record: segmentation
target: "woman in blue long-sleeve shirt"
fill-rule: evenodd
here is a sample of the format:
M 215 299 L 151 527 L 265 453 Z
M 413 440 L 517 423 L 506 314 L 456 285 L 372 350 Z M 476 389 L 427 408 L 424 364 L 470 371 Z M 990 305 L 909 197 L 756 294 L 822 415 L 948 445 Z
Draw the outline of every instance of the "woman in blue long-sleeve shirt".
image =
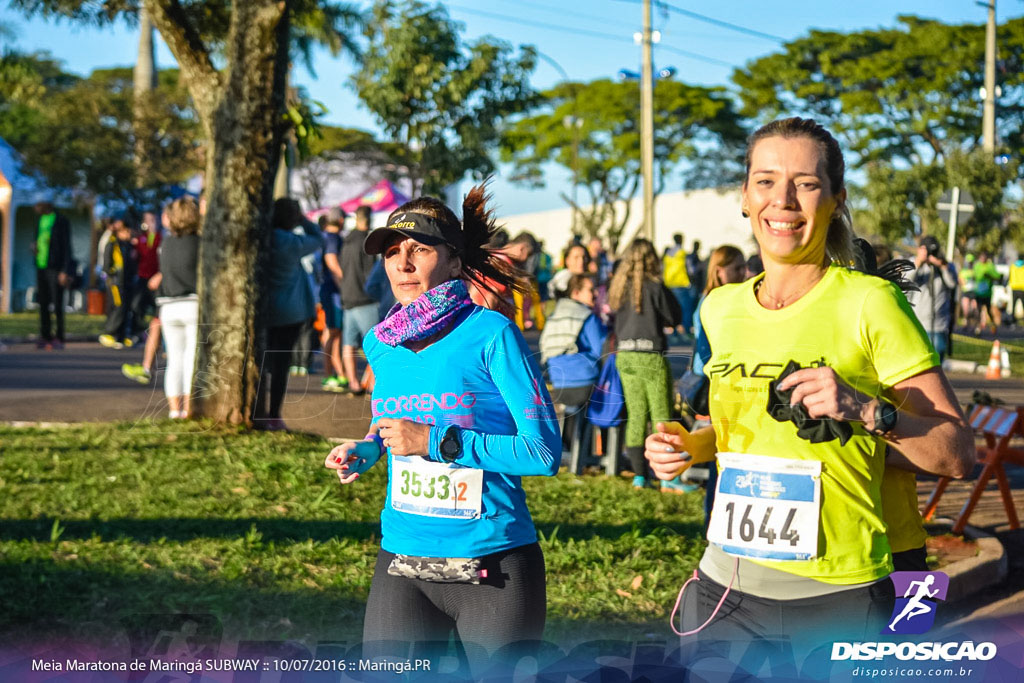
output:
M 364 620 L 364 657 L 403 656 L 402 643 L 429 641 L 446 643 L 452 628 L 465 645 L 471 666 L 478 667 L 497 651 L 513 653 L 512 644 L 541 639 L 546 615 L 545 565 L 520 480 L 523 475 L 555 475 L 562 451 L 554 411 L 538 367 L 517 327 L 502 314 L 472 304 L 465 281 L 486 289 L 519 287 L 518 271 L 486 247 L 494 228 L 482 186 L 473 189 L 463 204 L 463 224 L 441 201 L 425 197 L 405 204 L 390 215 L 387 226 L 370 232 L 363 247 L 367 253 L 381 253 L 397 304 L 364 341 L 364 351 L 377 377 L 371 402 L 374 434 L 380 447 L 373 456 L 363 458 L 351 441 L 334 449 L 325 461 L 347 485 L 385 453 L 390 474 L 382 521 L 382 540 Z

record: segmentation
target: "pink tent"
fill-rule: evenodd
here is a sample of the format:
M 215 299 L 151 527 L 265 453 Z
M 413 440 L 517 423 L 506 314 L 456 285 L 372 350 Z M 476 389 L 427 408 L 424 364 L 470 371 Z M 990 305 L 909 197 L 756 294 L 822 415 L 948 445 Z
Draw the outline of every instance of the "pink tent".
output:
M 389 180 L 382 180 L 360 196 L 339 204 L 346 213 L 352 214 L 359 206 L 369 206 L 374 213 L 392 211 L 402 204 L 408 201 L 408 197 L 401 194 Z

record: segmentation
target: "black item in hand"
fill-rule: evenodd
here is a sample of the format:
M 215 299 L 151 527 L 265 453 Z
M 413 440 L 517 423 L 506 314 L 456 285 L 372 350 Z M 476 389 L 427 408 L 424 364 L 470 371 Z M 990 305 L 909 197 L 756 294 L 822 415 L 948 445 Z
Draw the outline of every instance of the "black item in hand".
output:
M 841 447 L 853 436 L 853 428 L 849 423 L 829 418 L 810 418 L 804 404 L 790 405 L 792 390 L 780 391 L 777 386 L 786 377 L 802 368 L 796 361 L 790 360 L 780 375 L 769 384 L 769 394 L 767 411 L 772 418 L 780 422 L 793 422 L 797 428 L 797 436 L 812 443 L 822 443 L 838 438 Z

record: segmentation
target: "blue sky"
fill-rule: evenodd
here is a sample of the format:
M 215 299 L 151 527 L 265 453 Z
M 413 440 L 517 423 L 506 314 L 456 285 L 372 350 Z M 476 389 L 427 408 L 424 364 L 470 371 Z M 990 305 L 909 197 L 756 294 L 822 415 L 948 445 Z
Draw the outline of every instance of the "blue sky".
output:
M 578 0 L 574 2 L 534 0 L 462 0 L 445 3 L 452 18 L 464 24 L 467 38 L 491 35 L 515 45 L 532 44 L 548 59 L 540 59 L 532 81 L 541 90 L 563 79 L 549 60 L 556 62 L 573 81 L 614 76 L 621 68 L 638 69 L 640 52 L 631 35 L 641 27 L 640 0 Z M 802 36 L 813 28 L 845 31 L 894 25 L 898 14 L 911 14 L 954 23 L 984 23 L 986 11 L 972 0 L 876 0 L 761 3 L 750 0 L 722 0 L 712 3 L 689 0 L 671 0 L 668 5 L 787 40 Z M 662 41 L 655 49 L 656 66 L 676 66 L 680 80 L 696 84 L 729 86 L 732 68 L 778 49 L 780 42 L 715 25 L 671 10 L 664 12 L 654 11 L 654 27 L 662 32 Z M 95 68 L 132 65 L 136 55 L 137 33 L 123 23 L 102 29 L 80 27 L 70 23 L 28 19 L 6 7 L 1 20 L 15 29 L 15 46 L 22 51 L 46 50 L 64 62 L 66 69 L 85 75 Z M 360 106 L 348 83 L 354 67 L 348 58 L 333 58 L 324 50 L 315 55 L 316 79 L 301 66 L 295 70 L 296 81 L 330 109 L 326 122 L 378 131 L 372 115 Z M 550 171 L 547 190 L 529 191 L 499 180 L 494 187 L 496 197 L 507 214 L 563 207 L 557 193 L 568 175 Z M 1003 0 L 998 5 L 997 21 L 1024 14 L 1024 1 Z M 157 54 L 158 66 L 173 66 L 174 59 L 161 41 Z M 703 58 L 689 57 L 682 52 L 695 53 Z

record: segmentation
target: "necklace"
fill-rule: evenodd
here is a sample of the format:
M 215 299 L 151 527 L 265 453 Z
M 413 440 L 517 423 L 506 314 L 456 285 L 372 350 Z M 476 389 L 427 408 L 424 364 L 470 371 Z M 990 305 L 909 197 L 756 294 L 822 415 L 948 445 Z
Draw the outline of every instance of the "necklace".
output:
M 802 289 L 787 297 L 783 298 L 773 296 L 768 290 L 766 282 L 766 277 L 758 281 L 755 288 L 755 295 L 763 294 L 769 301 L 770 306 L 777 310 L 797 300 L 801 297 L 823 278 L 821 277 L 815 279 Z

